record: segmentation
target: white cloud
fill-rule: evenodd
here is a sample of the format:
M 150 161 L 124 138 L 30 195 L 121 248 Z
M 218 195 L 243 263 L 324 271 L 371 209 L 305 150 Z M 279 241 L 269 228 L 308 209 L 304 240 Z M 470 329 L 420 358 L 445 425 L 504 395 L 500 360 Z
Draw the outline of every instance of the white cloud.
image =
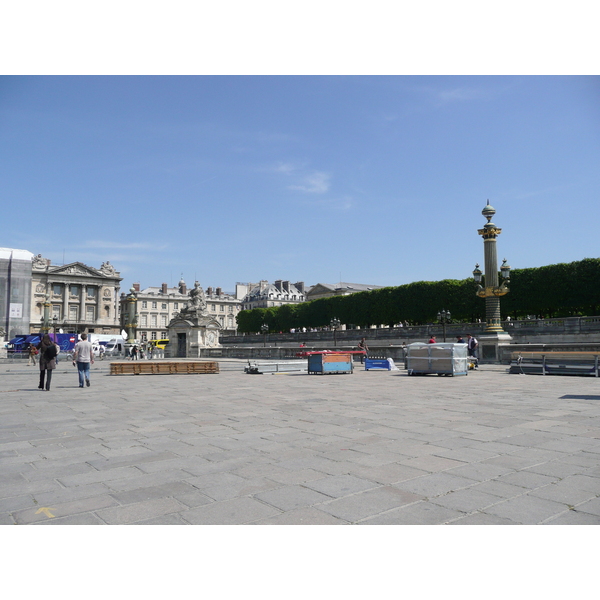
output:
M 289 189 L 301 191 L 309 193 L 316 193 L 321 194 L 327 192 L 330 188 L 330 182 L 331 176 L 325 172 L 316 171 L 304 176 L 300 184 L 288 186 Z

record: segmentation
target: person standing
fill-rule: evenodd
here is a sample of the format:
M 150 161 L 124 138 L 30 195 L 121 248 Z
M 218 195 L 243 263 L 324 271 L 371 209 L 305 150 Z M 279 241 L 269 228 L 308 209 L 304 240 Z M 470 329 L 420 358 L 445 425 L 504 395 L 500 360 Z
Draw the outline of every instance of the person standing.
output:
M 478 343 L 477 339 L 472 336 L 471 334 L 467 334 L 467 340 L 468 356 L 475 358 L 475 369 L 479 368 L 478 367 L 477 354 Z
M 368 346 L 366 342 L 366 338 L 364 337 L 363 336 L 358 344 L 358 349 L 363 351 L 365 353 L 360 355 L 361 357 L 361 364 L 363 364 L 363 360 L 367 358 L 368 358 Z
M 55 345 L 48 334 L 44 334 L 40 342 L 37 347 L 40 357 L 39 361 L 40 373 L 40 377 L 38 389 L 44 390 L 44 379 L 45 381 L 45 390 L 50 391 L 52 372 L 56 367 L 56 361 L 57 349 Z
M 32 344 L 30 344 L 29 347 L 29 357 L 28 366 L 34 366 L 37 364 L 36 361 L 36 356 L 37 356 L 39 352 L 37 348 Z
M 462 344 L 466 343 L 463 338 L 462 335 L 458 335 L 460 336 L 457 336 L 457 342 L 455 343 L 458 343 Z
M 84 379 L 86 385 L 90 388 L 90 368 L 91 364 L 94 364 L 94 355 L 92 345 L 87 339 L 87 333 L 81 333 L 81 339 L 75 346 L 73 358 L 73 365 L 77 365 L 79 378 L 79 387 L 84 387 Z
M 437 343 L 435 335 L 432 335 L 428 342 L 429 344 L 433 344 Z

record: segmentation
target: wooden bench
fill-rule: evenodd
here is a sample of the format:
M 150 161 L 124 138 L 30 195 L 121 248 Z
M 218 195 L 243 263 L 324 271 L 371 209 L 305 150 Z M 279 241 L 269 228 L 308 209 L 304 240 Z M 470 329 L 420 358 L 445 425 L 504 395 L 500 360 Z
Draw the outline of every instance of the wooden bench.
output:
M 212 374 L 219 373 L 219 366 L 217 362 L 211 361 L 149 361 L 141 360 L 135 361 L 110 362 L 110 375 L 132 374 L 136 375 L 145 374 Z

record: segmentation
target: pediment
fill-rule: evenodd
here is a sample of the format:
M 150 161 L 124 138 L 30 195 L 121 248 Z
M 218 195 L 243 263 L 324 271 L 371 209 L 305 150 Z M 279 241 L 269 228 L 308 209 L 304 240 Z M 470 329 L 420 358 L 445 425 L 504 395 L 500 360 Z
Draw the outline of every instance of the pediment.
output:
M 100 277 L 104 278 L 106 276 L 96 269 L 79 262 L 75 262 L 70 264 L 56 267 L 50 267 L 49 272 L 55 275 L 74 275 L 92 277 L 96 278 Z

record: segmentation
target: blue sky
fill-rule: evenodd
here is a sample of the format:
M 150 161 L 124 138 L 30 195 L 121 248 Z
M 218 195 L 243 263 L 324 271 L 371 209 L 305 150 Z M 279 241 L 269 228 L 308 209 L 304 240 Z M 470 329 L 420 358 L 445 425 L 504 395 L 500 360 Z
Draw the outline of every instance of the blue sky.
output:
M 600 214 L 600 78 L 586 76 L 58 76 L 0 77 L 0 198 L 3 216 L 0 246 L 22 248 L 49 257 L 56 264 L 78 261 L 97 267 L 107 259 L 121 272 L 124 286 L 176 284 L 182 273 L 186 281 L 233 290 L 236 282 L 283 279 L 308 283 L 343 281 L 379 285 L 396 285 L 422 280 L 469 278 L 476 262 L 483 263 L 483 243 L 477 231 L 485 222 L 481 212 L 488 198 L 497 211 L 494 221 L 504 231 L 498 239 L 498 254 L 517 269 L 600 256 L 597 231 Z

